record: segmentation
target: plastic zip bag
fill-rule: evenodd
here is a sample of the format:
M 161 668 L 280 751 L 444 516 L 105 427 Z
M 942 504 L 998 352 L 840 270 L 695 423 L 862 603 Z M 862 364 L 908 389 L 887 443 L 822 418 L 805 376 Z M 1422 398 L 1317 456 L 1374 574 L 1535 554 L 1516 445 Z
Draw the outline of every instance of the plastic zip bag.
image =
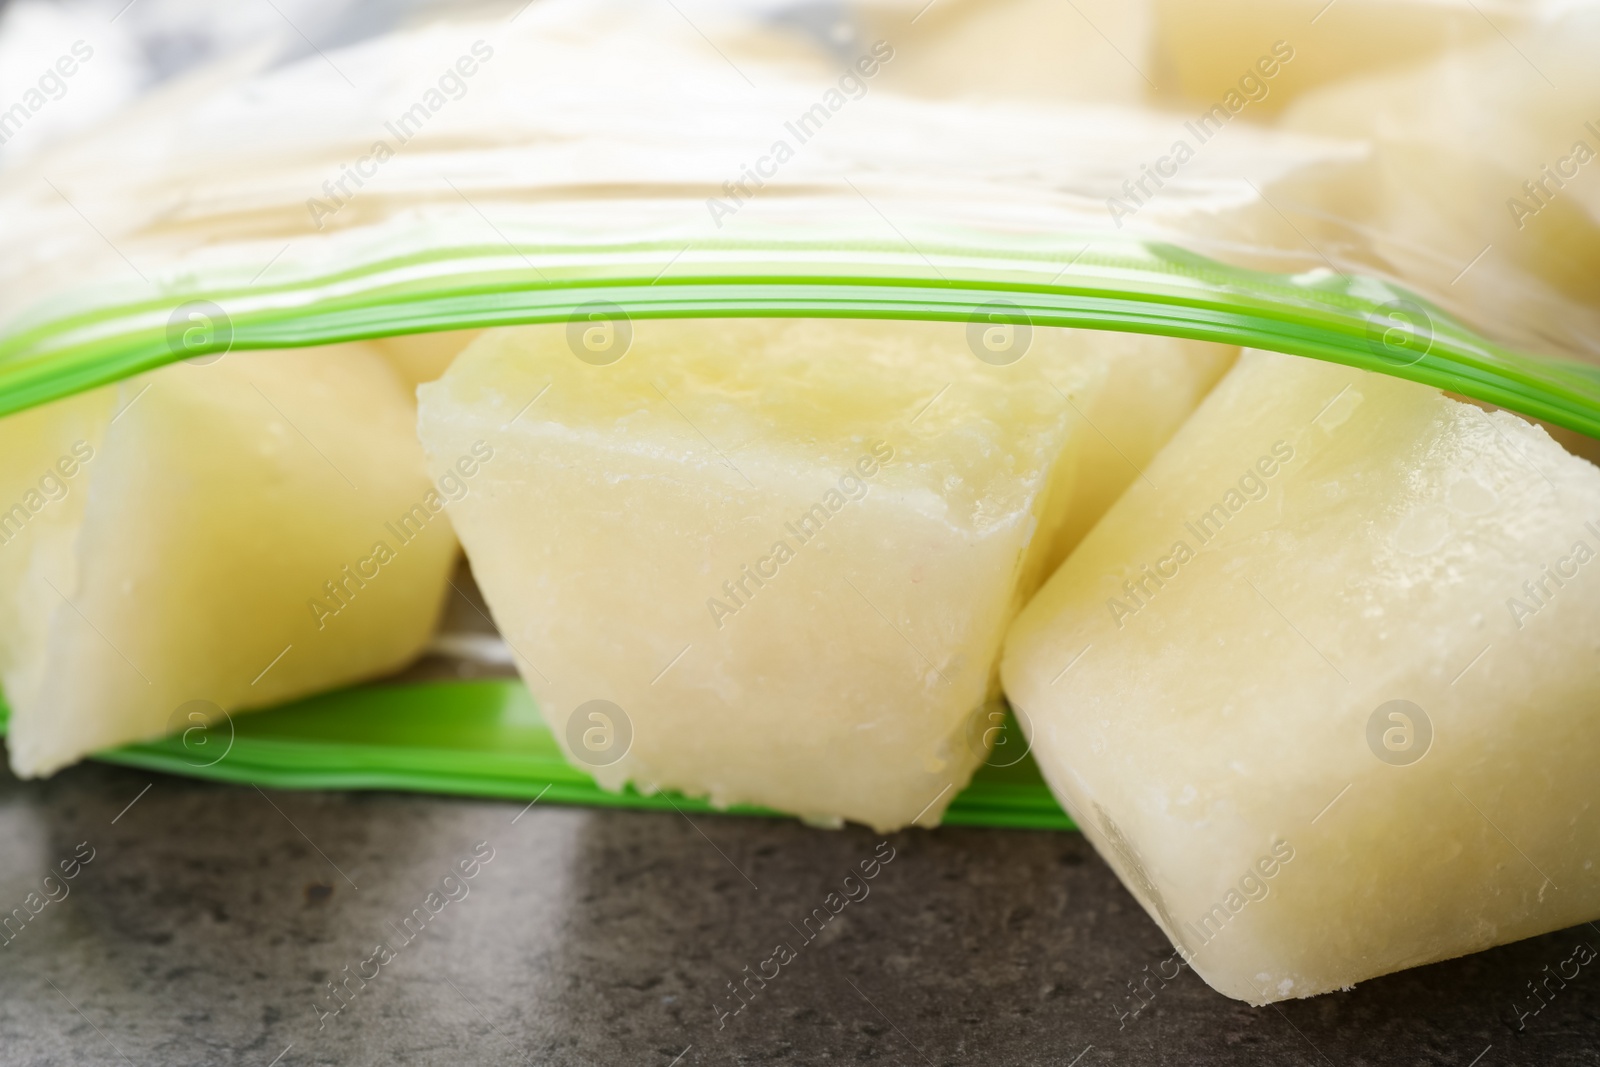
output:
M 377 40 L 272 68 L 259 54 L 170 84 L 117 127 L 32 159 L 0 176 L 0 235 L 27 254 L 0 265 L 0 409 L 26 463 L 46 463 L 20 519 L 53 506 L 0 564 L 23 585 L 0 624 L 0 664 L 19 708 L 8 744 L 20 773 L 46 773 L 90 748 L 42 714 L 63 711 L 106 739 L 149 738 L 197 662 L 224 703 L 182 703 L 168 735 L 103 758 L 217 779 L 300 786 L 399 787 L 657 808 L 764 810 L 890 827 L 941 822 L 1064 828 L 1058 796 L 1181 955 L 1217 989 L 1257 1004 L 1346 986 L 1588 917 L 1582 810 L 1593 604 L 1568 590 L 1600 537 L 1570 502 L 1600 499 L 1596 471 L 1505 408 L 1592 452 L 1600 429 L 1591 203 L 1576 177 L 1594 156 L 1593 6 L 1325 5 L 1314 14 L 1255 0 L 1209 8 L 879 3 L 851 9 L 544 4 L 400 30 Z M 429 649 L 483 659 L 476 681 L 427 681 L 427 662 L 397 679 L 330 693 Z M 73 495 L 64 481 L 103 451 L 122 473 L 112 486 Z M 211 540 L 169 535 L 171 514 L 218 499 Z M 445 501 L 484 591 L 447 574 Z M 430 591 L 455 583 L 457 619 L 425 646 Z M 149 625 L 132 609 L 163 577 L 194 598 L 188 621 L 159 593 Z M 89 427 L 53 462 L 21 426 Z M 382 411 L 388 434 L 348 432 L 340 403 Z M 975 56 L 970 70 L 948 64 L 965 40 L 1030 43 Z M 276 589 L 325 580 L 297 616 Z M 1425 810 L 1434 832 L 1419 843 L 1393 814 Z M 1401 875 L 1411 896 L 1374 891 L 1372 873 Z M 230 713 L 305 694 L 294 706 L 235 719 Z M 418 386 L 417 435 L 397 385 Z M 352 537 L 388 515 L 365 555 Z
M 631 324 L 655 317 L 825 317 L 947 321 L 980 330 L 1083 327 L 1208 340 L 1323 359 L 1419 381 L 1588 435 L 1600 435 L 1600 374 L 1577 345 L 1588 312 L 1566 295 L 1479 305 L 1477 330 L 1440 304 L 1459 305 L 1428 271 L 1315 243 L 1286 211 L 1358 212 L 1341 195 L 1373 164 L 1372 140 L 1307 118 L 1294 134 L 1247 125 L 1219 86 L 1229 137 L 1213 141 L 1223 120 L 1136 108 L 1137 84 L 1073 107 L 922 100 L 889 92 L 900 52 L 863 17 L 818 55 L 704 10 L 690 20 L 626 9 L 630 22 L 558 4 L 478 20 L 443 21 L 268 72 L 212 70 L 166 87 L 118 126 L 22 165 L 0 181 L 6 242 L 31 251 L 0 269 L 0 411 L 15 412 L 185 358 L 523 323 Z M 621 802 L 537 760 L 518 786 L 493 761 L 521 744 L 539 756 L 538 729 L 511 714 L 516 688 L 492 682 L 495 700 L 462 694 L 463 724 L 410 747 L 262 746 L 258 763 L 242 757 L 265 718 L 239 721 L 234 758 L 198 767 L 189 732 L 112 756 L 176 770 L 316 784 L 378 784 L 532 794 L 561 779 L 570 799 Z M 975 804 L 971 821 L 1062 820 L 1036 777 Z M 1529 356 L 1484 337 L 1489 327 L 1498 337 L 1550 339 L 1553 355 Z M 1278 72 L 1295 71 L 1293 42 L 1262 41 Z M 317 697 L 322 716 L 284 720 L 335 728 L 341 701 Z M 345 738 L 378 736 L 378 721 L 353 709 Z M 742 45 L 708 57 L 703 26 Z M 480 740 L 437 764 L 438 751 L 463 735 Z M 1273 79 L 1253 61 L 1240 74 L 1268 87 Z M 441 709 L 458 690 L 441 686 L 431 706 Z

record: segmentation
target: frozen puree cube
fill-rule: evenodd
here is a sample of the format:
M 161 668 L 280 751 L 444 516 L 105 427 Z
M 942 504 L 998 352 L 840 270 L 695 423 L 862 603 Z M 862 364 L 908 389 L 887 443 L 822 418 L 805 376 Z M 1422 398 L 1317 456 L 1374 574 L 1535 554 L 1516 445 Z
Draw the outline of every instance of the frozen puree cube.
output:
M 997 692 L 995 663 L 1004 626 L 1042 576 L 1042 564 L 1073 503 L 1073 446 L 1118 422 L 1096 399 L 1117 394 L 1114 356 L 1195 362 L 1193 374 L 1154 379 L 1193 398 L 1230 352 L 1188 342 L 1036 329 L 1022 358 L 1006 363 L 1006 332 L 969 331 L 965 324 L 747 320 L 532 327 L 488 332 L 464 352 L 441 381 L 419 389 L 421 437 L 437 472 L 475 440 L 491 441 L 497 458 L 450 511 L 491 609 L 567 754 L 608 787 L 675 788 L 722 804 L 761 804 L 830 824 L 846 818 L 882 828 L 936 821 L 985 753 L 968 733 L 972 718 Z
M 1541 430 L 1508 413 L 1488 413 L 1417 384 L 1295 357 L 1249 351 L 1018 618 L 1008 636 L 1002 670 L 1006 692 L 1031 723 L 1033 751 L 1053 788 L 1107 861 L 1204 979 L 1219 991 L 1257 1004 L 1315 994 L 1600 916 L 1600 816 L 1593 763 L 1600 729 L 1600 470 L 1566 453 Z
M 1283 117 L 1280 125 L 1307 134 L 1363 141 L 1369 145 L 1369 161 L 1347 176 L 1305 194 L 1307 240 L 1336 245 L 1344 257 L 1448 302 L 1450 309 L 1494 328 L 1497 339 L 1547 352 L 1554 343 L 1581 357 L 1592 353 L 1600 315 L 1600 185 L 1591 177 L 1600 148 L 1600 66 L 1593 57 L 1600 38 L 1600 4 L 1550 5 L 1550 9 L 1525 33 L 1492 34 L 1474 47 L 1447 52 L 1429 63 L 1330 85 L 1300 100 Z M 1482 260 L 1463 272 L 1466 262 L 1482 253 Z M 1537 73 L 1527 64 L 1536 55 Z
M 865 40 L 893 43 L 892 59 L 879 66 L 874 89 L 880 84 L 895 92 L 939 99 L 956 97 L 1019 98 L 1032 103 L 1054 100 L 1138 103 L 1150 86 L 1140 72 L 1151 40 L 1153 19 L 1147 4 L 1110 0 L 1078 0 L 1071 6 L 1048 0 L 956 0 L 927 6 L 926 0 L 869 0 L 851 6 L 852 21 Z
M 437 619 L 455 549 L 439 493 L 431 488 L 414 430 L 414 405 L 390 366 L 363 345 L 230 355 L 204 365 L 181 364 L 0 420 L 0 675 L 11 710 L 8 744 L 12 766 L 21 775 L 44 775 L 97 749 L 183 729 L 198 764 L 220 757 L 230 736 L 222 726 L 206 735 L 194 728 L 229 711 L 261 707 L 393 670 L 418 653 Z
M 1172 83 L 1192 101 L 1227 109 L 1213 114 L 1226 123 L 1231 114 L 1270 115 L 1308 90 L 1372 71 L 1416 65 L 1447 50 L 1487 41 L 1503 44 L 1502 34 L 1514 34 L 1531 21 L 1532 6 L 1510 0 L 1384 0 L 1216 0 L 1199 5 L 1191 0 L 1155 0 L 1153 69 L 1171 71 L 1157 80 L 1169 91 Z

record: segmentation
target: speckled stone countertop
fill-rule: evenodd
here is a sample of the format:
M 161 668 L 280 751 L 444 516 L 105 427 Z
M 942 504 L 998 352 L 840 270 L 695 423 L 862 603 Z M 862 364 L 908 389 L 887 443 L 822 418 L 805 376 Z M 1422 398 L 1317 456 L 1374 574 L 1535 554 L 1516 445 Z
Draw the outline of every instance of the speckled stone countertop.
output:
M 430 1064 L 648 1065 L 869 1063 L 901 1065 L 1452 1065 L 1456 1067 L 1600 1064 L 1600 965 L 1530 993 L 1583 943 L 1600 946 L 1600 928 L 1586 926 L 1368 983 L 1351 992 L 1256 1010 L 1218 996 L 1186 970 L 1163 982 L 1170 946 L 1078 834 L 949 829 L 878 836 L 860 828 L 828 833 L 787 821 L 587 810 L 393 794 L 258 792 L 88 764 L 41 783 L 0 777 L 0 908 L 30 915 L 0 949 L 0 1064 L 9 1065 Z M 873 854 L 892 857 L 809 942 L 797 926 Z M 735 1001 L 728 983 L 776 967 L 778 975 Z M 65 860 L 76 878 L 48 883 L 43 880 Z M 780 943 L 796 946 L 788 962 L 766 964 Z

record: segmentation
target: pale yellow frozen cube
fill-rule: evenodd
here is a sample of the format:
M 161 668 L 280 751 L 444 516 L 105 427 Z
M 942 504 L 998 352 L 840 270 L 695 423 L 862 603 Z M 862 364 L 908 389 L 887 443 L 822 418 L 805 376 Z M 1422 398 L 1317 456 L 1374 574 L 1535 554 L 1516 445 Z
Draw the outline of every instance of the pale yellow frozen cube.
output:
M 1593 764 L 1600 731 L 1600 469 L 1563 451 L 1545 432 L 1508 413 L 1491 414 L 1414 383 L 1290 356 L 1248 352 L 1013 624 L 1001 668 L 1008 696 L 1031 724 L 1033 751 L 1052 787 L 1108 862 L 1202 977 L 1223 993 L 1258 1004 L 1323 992 L 1600 916 L 1600 817 Z
M 497 460 L 450 511 L 494 616 L 567 753 L 608 787 L 674 788 L 724 804 L 760 804 L 828 823 L 852 819 L 882 828 L 935 822 L 985 754 L 969 735 L 970 719 L 998 692 L 994 668 L 1003 628 L 1042 575 L 1041 568 L 1073 505 L 1077 445 L 1142 413 L 1105 410 L 1124 362 L 1193 362 L 1190 373 L 1151 377 L 1151 392 L 1182 390 L 1186 403 L 1151 396 L 1153 411 L 1187 410 L 1230 352 L 1189 342 L 977 324 L 716 320 L 705 322 L 600 322 L 491 331 L 467 349 L 441 381 L 420 388 L 420 434 L 437 471 L 479 438 L 493 443 Z M 1128 434 L 1138 456 L 1143 429 Z
M 1452 49 L 1429 62 L 1328 85 L 1296 102 L 1283 116 L 1280 125 L 1298 132 L 1368 144 L 1369 160 L 1345 180 L 1325 183 L 1299 199 L 1306 238 L 1343 261 L 1403 281 L 1460 316 L 1492 331 L 1497 340 L 1536 351 L 1558 348 L 1588 358 L 1600 321 L 1600 187 L 1591 177 L 1600 156 L 1600 65 L 1593 60 L 1600 37 L 1600 5 L 1552 5 L 1539 20 L 1518 33 L 1513 22 L 1470 48 Z
M 1234 114 L 1269 116 L 1308 90 L 1374 71 L 1415 66 L 1445 51 L 1488 41 L 1505 48 L 1503 34 L 1515 34 L 1530 23 L 1536 4 L 1522 0 L 1214 0 L 1203 4 L 1186 0 L 1154 0 L 1154 55 L 1147 60 L 1163 93 L 1182 93 L 1192 102 L 1219 106 Z
M 1077 0 L 1071 5 L 1048 0 L 942 0 L 934 5 L 922 0 L 865 0 L 850 7 L 859 41 L 886 40 L 895 50 L 876 77 L 893 92 L 939 99 L 955 97 L 1023 99 L 1031 103 L 1067 100 L 1090 102 L 1138 103 L 1151 88 L 1151 47 L 1153 17 L 1148 3 L 1122 0 Z
M 188 730 L 196 762 L 224 759 L 228 730 L 201 735 L 192 729 L 227 712 L 261 707 L 393 670 L 417 654 L 436 623 L 456 547 L 442 508 L 451 487 L 430 486 L 414 430 L 414 404 L 385 360 L 363 345 L 260 353 L 234 352 L 202 365 L 184 363 L 0 420 L 0 675 L 12 711 L 7 743 L 13 768 L 22 776 L 43 775 L 102 747 Z

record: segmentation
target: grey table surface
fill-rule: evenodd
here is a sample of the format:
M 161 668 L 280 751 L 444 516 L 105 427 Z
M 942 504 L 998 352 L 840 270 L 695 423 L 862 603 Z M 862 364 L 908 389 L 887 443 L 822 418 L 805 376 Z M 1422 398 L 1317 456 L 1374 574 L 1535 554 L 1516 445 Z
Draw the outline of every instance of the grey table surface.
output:
M 0 909 L 44 903 L 0 950 L 0 1064 L 639 1064 L 1006 1064 L 1535 1065 L 1600 1064 L 1600 966 L 1590 965 L 1534 1007 L 1528 986 L 1571 957 L 1578 942 L 1600 946 L 1600 928 L 1582 927 L 1363 984 L 1353 991 L 1258 1010 L 1220 997 L 1187 970 L 1135 1000 L 1130 990 L 1171 955 L 1162 935 L 1078 834 L 954 829 L 875 835 L 861 828 L 827 832 L 780 820 L 587 810 L 387 793 L 261 792 L 87 763 L 40 783 L 0 776 Z M 892 848 L 894 858 L 813 942 L 802 942 L 791 925 L 842 887 L 847 868 Z M 727 983 L 759 968 L 780 940 L 801 946 L 736 1015 Z M 74 855 L 89 859 L 47 899 L 44 877 Z M 444 880 L 474 853 L 493 856 L 468 879 Z M 376 977 L 350 980 L 336 1001 L 325 983 L 357 971 Z M 409 934 L 396 926 L 420 907 L 428 918 Z

